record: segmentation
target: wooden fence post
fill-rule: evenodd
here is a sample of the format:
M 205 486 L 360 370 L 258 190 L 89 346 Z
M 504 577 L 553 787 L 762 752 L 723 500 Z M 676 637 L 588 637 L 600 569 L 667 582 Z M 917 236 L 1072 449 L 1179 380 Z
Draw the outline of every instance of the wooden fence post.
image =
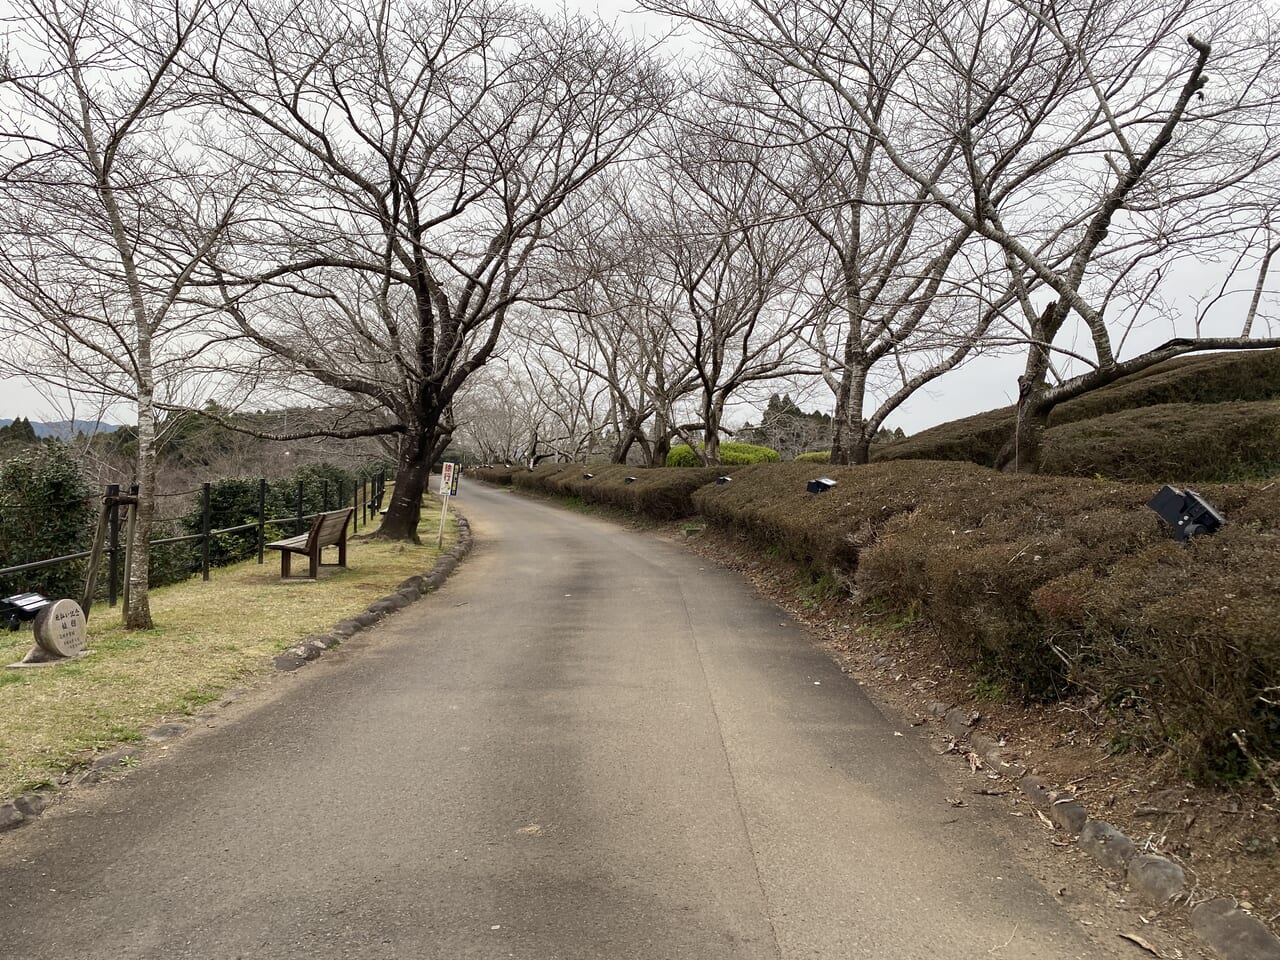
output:
M 267 484 L 266 479 L 260 479 L 258 487 L 258 513 L 257 517 L 258 565 L 264 564 L 265 540 L 265 507 Z
M 108 538 L 108 603 L 110 607 L 116 606 L 119 574 L 119 535 L 120 531 L 119 512 L 119 502 L 120 486 L 116 484 L 108 484 L 106 497 L 110 507 Z
M 201 557 L 202 579 L 207 582 L 210 578 L 210 552 L 211 506 L 211 482 L 203 482 L 202 487 L 202 522 Z

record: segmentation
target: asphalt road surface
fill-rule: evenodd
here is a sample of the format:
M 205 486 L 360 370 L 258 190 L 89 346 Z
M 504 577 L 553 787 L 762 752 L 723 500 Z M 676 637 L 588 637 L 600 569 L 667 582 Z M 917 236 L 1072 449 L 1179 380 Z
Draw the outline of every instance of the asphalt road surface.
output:
M 295 674 L 282 675 L 115 782 L 79 790 L 31 826 L 0 838 L 0 958 L 352 958 L 600 960 L 1076 958 L 1112 955 L 1013 860 L 978 818 L 945 802 L 945 788 L 915 737 L 900 735 L 787 614 L 759 598 L 737 577 L 660 538 L 470 483 L 460 501 L 475 526 L 477 548 L 445 588 Z

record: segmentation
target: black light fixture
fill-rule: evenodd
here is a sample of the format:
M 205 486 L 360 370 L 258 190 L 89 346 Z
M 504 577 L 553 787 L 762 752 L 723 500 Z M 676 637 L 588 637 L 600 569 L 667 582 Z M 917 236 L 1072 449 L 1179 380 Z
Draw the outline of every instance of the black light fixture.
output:
M 633 476 L 629 476 L 624 479 L 624 484 L 630 484 L 636 481 L 638 479 Z
M 726 475 L 718 477 L 715 482 L 719 485 L 723 485 L 729 483 L 732 478 Z
M 807 492 L 816 494 L 823 493 L 828 491 L 837 485 L 837 481 L 830 478 L 823 477 L 809 480 L 806 485 Z
M 10 630 L 17 631 L 20 623 L 33 620 L 40 610 L 51 605 L 52 601 L 37 593 L 28 592 L 0 598 L 0 624 L 6 624 Z
M 583 477 L 584 480 L 588 480 L 592 479 L 594 475 L 591 473 L 585 473 L 584 472 Z
M 1177 541 L 1184 542 L 1195 536 L 1213 534 L 1225 523 L 1225 517 L 1197 493 L 1189 488 L 1184 490 L 1165 485 L 1146 505 L 1172 527 Z

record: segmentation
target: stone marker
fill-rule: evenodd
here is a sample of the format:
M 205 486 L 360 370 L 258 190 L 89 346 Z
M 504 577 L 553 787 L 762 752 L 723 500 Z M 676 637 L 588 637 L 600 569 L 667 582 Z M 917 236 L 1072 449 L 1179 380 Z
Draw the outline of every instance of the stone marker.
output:
M 70 599 L 60 599 L 45 607 L 36 614 L 33 625 L 34 635 L 39 647 L 51 655 L 62 658 L 77 657 L 84 652 L 86 637 L 86 618 L 78 603 Z
M 9 664 L 10 668 L 34 667 L 65 662 L 80 658 L 86 654 L 86 616 L 77 602 L 70 599 L 59 599 L 40 608 L 33 618 L 33 632 L 36 643 L 21 662 Z

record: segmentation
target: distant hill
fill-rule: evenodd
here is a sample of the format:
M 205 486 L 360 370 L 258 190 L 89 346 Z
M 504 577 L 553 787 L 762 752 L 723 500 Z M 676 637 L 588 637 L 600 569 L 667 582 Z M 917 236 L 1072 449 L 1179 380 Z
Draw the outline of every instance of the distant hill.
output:
M 101 422 L 76 419 L 50 422 L 30 421 L 32 427 L 37 437 L 43 438 L 50 437 L 61 439 L 70 439 L 78 433 L 91 434 L 95 432 L 100 433 L 109 433 L 120 429 L 120 425 Z M 12 418 L 0 418 L 0 429 L 13 424 Z

